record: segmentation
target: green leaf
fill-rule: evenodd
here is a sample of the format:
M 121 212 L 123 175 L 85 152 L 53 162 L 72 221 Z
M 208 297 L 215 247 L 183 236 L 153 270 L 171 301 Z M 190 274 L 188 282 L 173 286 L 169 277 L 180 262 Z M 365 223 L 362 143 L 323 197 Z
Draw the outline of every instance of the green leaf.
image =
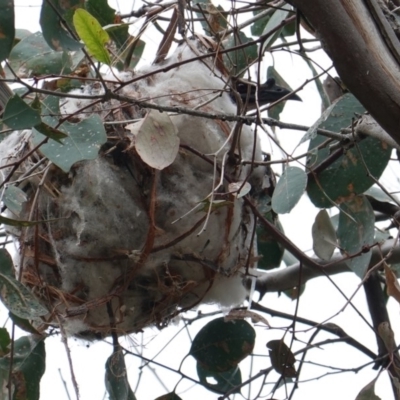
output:
M 74 14 L 73 21 L 76 30 L 82 40 L 88 49 L 89 53 L 95 57 L 99 61 L 107 65 L 111 65 L 111 58 L 105 46 L 110 40 L 108 33 L 103 29 L 98 21 L 89 13 L 85 10 L 81 9 L 77 9 Z
M 6 328 L 0 328 L 0 357 L 2 357 L 8 353 L 9 353 L 10 349 L 9 350 L 9 345 L 11 342 L 10 336 Z
M 25 192 L 18 187 L 11 185 L 12 186 L 7 186 L 4 192 L 3 198 L 3 202 L 7 208 L 9 210 L 13 213 L 18 216 L 22 210 L 23 204 L 27 201 L 27 197 Z
M 209 390 L 219 394 L 223 394 L 235 388 L 232 393 L 240 393 L 239 387 L 242 383 L 241 371 L 239 367 L 235 367 L 227 371 L 221 372 L 217 372 L 206 369 L 198 362 L 196 366 L 198 376 L 202 385 Z M 209 383 L 208 379 L 211 379 L 212 381 L 216 381 L 216 383 Z
M 13 0 L 0 0 L 0 62 L 4 61 L 9 55 L 13 46 L 14 42 L 15 35 L 14 16 L 14 7 Z
M 109 395 L 109 400 L 137 400 L 129 385 L 127 377 L 126 367 L 122 350 L 117 350 L 107 359 L 105 367 L 106 368 L 105 379 L 105 383 L 107 391 Z
M 0 248 L 0 273 L 7 276 L 14 278 L 15 277 L 15 273 L 14 266 L 12 259 L 9 253 L 6 249 L 2 248 Z
M 135 136 L 135 149 L 143 161 L 148 165 L 155 169 L 162 170 L 173 163 L 178 153 L 180 140 L 179 139 L 177 130 L 174 124 L 170 118 L 166 113 L 162 113 L 156 110 L 150 110 L 141 122 L 127 126 Z
M 362 194 L 374 184 L 374 180 L 367 175 L 365 164 L 371 174 L 378 180 L 385 169 L 389 161 L 392 149 L 387 144 L 372 137 L 366 137 L 355 146 L 346 150 L 341 156 L 314 178 L 311 171 L 330 155 L 330 149 L 324 148 L 312 153 L 307 162 L 307 166 L 310 170 L 307 192 L 314 205 L 320 208 L 329 208 L 336 204 L 339 204 L 357 195 Z M 352 94 L 346 94 L 331 106 L 325 120 L 320 122 L 318 127 L 329 130 L 338 132 L 343 128 L 349 126 L 355 113 L 364 113 L 364 108 Z M 310 141 L 309 151 L 326 141 L 325 137 L 318 135 Z
M 68 137 L 68 135 L 60 130 L 56 129 L 49 125 L 43 122 L 39 124 L 34 126 L 34 129 L 39 132 L 43 135 L 54 140 L 62 145 L 64 143 L 60 140 Z
M 68 137 L 61 139 L 61 143 L 55 141 L 51 139 L 40 147 L 40 151 L 51 161 L 65 172 L 69 171 L 72 165 L 79 161 L 96 159 L 101 146 L 107 141 L 106 133 L 101 118 L 97 115 L 93 115 L 75 124 L 67 122 L 62 123 L 57 129 L 68 134 Z M 59 104 L 59 99 L 54 96 L 49 96 L 43 101 L 43 105 L 48 111 L 48 115 L 43 118 L 44 122 L 53 127 L 59 124 L 58 119 L 53 115 L 60 115 Z M 34 128 L 32 141 L 36 145 L 42 142 L 46 137 Z
M 146 42 L 145 42 L 140 39 L 139 39 L 137 45 L 136 43 L 135 48 L 131 57 L 129 64 L 129 68 L 134 69 L 140 60 L 141 58 L 146 45 Z M 132 38 L 131 41 L 136 40 L 136 38 Z
M 325 209 L 319 212 L 316 217 L 312 229 L 313 245 L 313 249 L 316 255 L 323 260 L 329 261 L 330 260 L 337 245 L 337 240 L 335 228 L 333 226 L 330 217 Z
M 276 10 L 268 21 L 263 31 L 262 36 L 266 34 L 277 27 L 287 18 L 290 13 L 291 8 L 287 3 L 284 6 Z M 282 28 L 278 30 L 264 41 L 262 47 L 262 55 L 273 44 L 282 32 Z
M 375 378 L 375 379 L 366 385 L 359 393 L 356 398 L 356 400 L 381 400 L 381 398 L 375 394 L 375 385 L 377 378 Z
M 10 65 L 20 78 L 36 77 L 44 75 L 54 74 L 58 75 L 62 73 L 68 75 L 71 71 L 71 57 L 66 53 L 53 51 L 46 43 L 41 32 L 37 32 L 21 40 L 12 50 L 9 57 Z M 7 77 L 14 78 L 13 74 L 6 68 Z
M 298 202 L 303 194 L 307 184 L 307 175 L 303 170 L 297 167 L 287 167 L 284 171 L 277 184 L 272 197 L 272 209 L 279 214 L 289 213 Z
M 109 6 L 108 0 L 87 0 L 85 4 L 85 8 L 87 12 L 91 14 L 102 26 L 114 24 L 117 22 L 115 21 L 116 15 L 116 10 Z
M 3 122 L 5 124 L 11 129 L 16 130 L 28 129 L 40 123 L 41 121 L 40 113 L 28 105 L 16 94 L 12 97 L 11 97 L 7 103 L 4 111 Z
M 384 192 L 379 186 L 375 185 L 374 185 L 364 192 L 365 195 L 370 196 L 377 200 L 381 202 L 385 202 L 394 203 L 396 202 Z M 398 201 L 400 200 L 397 194 L 396 194 L 391 193 L 392 197 Z
M 270 14 L 255 22 L 251 25 L 251 34 L 254 36 L 260 36 L 264 33 L 266 25 L 270 19 L 273 12 L 270 13 Z M 284 26 L 285 27 L 281 30 L 280 35 L 284 37 L 289 36 L 291 36 L 295 34 L 296 25 L 296 21 L 294 21 L 289 24 Z M 253 11 L 254 16 L 255 16 L 261 12 L 261 11 L 256 10 L 258 11 Z M 271 12 L 274 9 L 270 9 Z
M 71 0 L 67 1 L 59 0 L 52 0 L 52 5 L 50 5 L 48 1 L 43 1 L 40 16 L 40 24 L 43 32 L 43 36 L 47 43 L 53 50 L 58 51 L 64 50 L 71 51 L 79 50 L 82 46 L 78 41 L 73 38 L 68 30 L 64 28 L 60 16 L 64 18 L 69 10 L 73 10 L 80 6 L 82 7 L 84 3 L 84 0 Z
M 284 247 L 272 237 L 269 231 L 259 222 L 257 225 L 257 242 L 258 254 L 262 256 L 258 262 L 258 268 L 264 270 L 268 270 L 279 267 L 281 263 L 284 252 Z M 277 216 L 271 212 L 267 212 L 269 213 L 264 214 L 264 217 L 274 224 L 277 229 L 283 233 L 283 228 Z
M 41 335 L 40 334 L 32 325 L 27 319 L 21 318 L 11 312 L 9 312 L 9 316 L 16 326 L 17 326 L 21 329 L 29 333 L 37 335 Z
M 255 340 L 255 332 L 252 326 L 244 320 L 226 321 L 221 317 L 210 322 L 200 330 L 194 339 L 191 346 L 190 353 L 205 370 L 217 372 L 224 372 L 236 367 L 238 363 L 248 356 L 253 351 Z
M 178 396 L 175 392 L 171 392 L 171 393 L 166 394 L 156 398 L 155 400 L 182 400 L 180 396 Z
M 273 12 L 270 13 L 270 14 L 254 22 L 251 26 L 251 34 L 254 36 L 260 36 L 262 35 L 266 25 L 271 17 L 271 16 Z M 253 11 L 253 15 L 255 16 L 262 12 L 261 10 L 256 10 L 258 11 Z M 273 11 L 271 8 L 269 11 Z
M 368 249 L 374 242 L 374 226 L 375 218 L 373 210 L 369 202 L 365 196 L 356 196 L 351 200 L 341 204 L 339 218 L 339 224 L 337 234 L 342 251 L 347 255 L 353 255 L 359 252 L 364 248 Z M 363 280 L 371 258 L 372 253 L 370 250 L 346 262 L 351 270 L 357 274 Z
M 276 84 L 280 86 L 284 87 L 290 90 L 292 90 L 285 80 L 282 77 L 276 70 L 274 66 L 269 66 L 267 70 L 267 79 L 271 78 L 275 79 Z M 287 102 L 283 101 L 273 107 L 268 109 L 268 116 L 275 119 L 279 120 L 280 119 L 280 115 L 284 108 L 286 103 Z
M 46 315 L 48 312 L 22 283 L 13 278 L 0 272 L 0 298 L 9 311 L 10 311 L 21 318 L 30 319 Z
M 272 366 L 276 371 L 284 377 L 295 377 L 297 373 L 294 366 L 295 360 L 296 362 L 294 355 L 288 346 L 284 343 L 283 339 L 281 340 L 272 340 L 267 343 L 268 348 Z
M 115 43 L 118 49 L 122 50 L 127 48 L 129 38 L 133 38 L 129 34 L 129 24 L 118 23 L 120 19 L 118 15 L 116 14 L 116 10 L 110 7 L 107 0 L 87 0 L 85 5 L 86 9 L 92 16 L 98 20 L 102 27 L 109 26 L 106 30 L 110 37 Z
M 45 221 L 31 221 L 21 220 L 11 219 L 0 215 L 0 224 L 19 227 L 28 227 L 43 223 Z
M 251 62 L 257 59 L 258 55 L 258 48 L 256 44 L 252 44 L 247 47 L 224 54 L 223 57 L 224 63 L 228 70 L 230 71 L 231 75 L 235 75 L 239 74 L 243 75 Z M 251 43 L 253 40 L 247 37 L 241 30 L 238 34 L 231 34 L 228 39 L 224 41 L 224 45 L 225 49 L 229 49 L 245 43 Z
M 46 356 L 44 340 L 43 336 L 31 335 L 20 338 L 14 342 L 14 348 L 11 381 L 13 396 L 13 400 L 40 400 L 40 381 L 45 371 L 45 360 Z M 8 380 L 8 373 L 10 366 L 10 354 L 0 359 L 0 387 L 6 387 Z

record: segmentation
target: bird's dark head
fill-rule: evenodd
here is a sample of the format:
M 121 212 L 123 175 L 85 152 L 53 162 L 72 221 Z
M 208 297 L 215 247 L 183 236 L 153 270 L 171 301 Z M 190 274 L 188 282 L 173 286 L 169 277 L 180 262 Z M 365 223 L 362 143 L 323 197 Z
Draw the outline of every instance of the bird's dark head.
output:
M 237 84 L 237 90 L 241 97 L 243 102 L 248 105 L 248 109 L 254 108 L 255 106 L 256 99 L 257 98 L 259 105 L 262 106 L 279 100 L 287 95 L 289 95 L 285 100 L 291 100 L 302 101 L 300 97 L 294 93 L 290 95 L 291 91 L 287 89 L 276 84 L 275 78 L 269 78 L 266 82 L 258 87 L 241 82 Z M 256 90 L 258 92 L 256 98 Z

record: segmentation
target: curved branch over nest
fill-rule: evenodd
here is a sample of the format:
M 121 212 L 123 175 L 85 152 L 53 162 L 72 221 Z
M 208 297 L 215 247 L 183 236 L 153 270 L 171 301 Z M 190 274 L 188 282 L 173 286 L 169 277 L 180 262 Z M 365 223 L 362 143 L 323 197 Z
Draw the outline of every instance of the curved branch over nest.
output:
M 400 43 L 376 0 L 333 0 L 328 2 L 324 0 L 289 0 L 291 4 L 298 8 L 315 29 L 326 51 L 332 59 L 339 75 L 349 89 L 396 142 L 400 144 Z

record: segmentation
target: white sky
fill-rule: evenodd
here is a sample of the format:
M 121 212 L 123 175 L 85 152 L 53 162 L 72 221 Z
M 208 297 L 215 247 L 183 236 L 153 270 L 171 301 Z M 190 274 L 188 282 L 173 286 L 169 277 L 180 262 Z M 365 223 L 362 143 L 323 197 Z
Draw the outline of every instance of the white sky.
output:
M 317 321 L 323 321 L 337 314 L 333 321 L 353 336 L 376 352 L 375 336 L 348 306 L 342 313 L 345 302 L 325 279 L 321 278 L 308 283 L 307 289 L 300 299 L 299 315 Z M 71 338 L 69 342 L 75 372 L 78 380 L 82 399 L 101 400 L 104 395 L 104 364 L 112 349 L 108 343 L 87 344 Z M 357 374 L 351 372 L 335 375 L 301 385 L 295 399 L 320 400 L 355 399 L 357 392 L 376 376 L 376 372 L 368 368 Z M 42 381 L 42 400 L 67 399 L 59 373 L 60 369 L 73 399 L 75 395 L 71 385 L 65 350 L 59 337 L 46 339 L 47 359 L 47 371 Z M 290 214 L 280 217 L 286 233 L 302 250 L 312 248 L 311 227 L 316 210 L 305 196 L 299 205 Z M 311 126 L 320 115 L 320 101 L 315 86 L 310 83 L 300 94 L 304 102 L 287 102 L 281 121 Z M 136 394 L 138 400 L 152 399 L 168 392 L 163 385 L 171 391 L 180 377 L 154 365 L 143 369 L 143 376 Z M 367 360 L 348 346 L 334 344 L 322 349 L 312 350 L 312 359 L 327 365 L 356 367 Z M 160 333 L 154 329 L 146 331 L 143 348 L 139 345 L 142 340 L 141 334 L 126 340 L 127 345 L 134 352 L 143 352 L 144 356 L 151 358 L 182 328 L 171 326 Z M 287 53 L 274 53 L 275 66 L 293 89 L 304 83 L 305 77 L 310 78 L 311 73 L 304 61 Z M 190 347 L 189 334 L 193 338 L 196 332 L 205 324 L 203 320 L 190 326 L 190 333 L 183 330 L 157 358 L 156 362 L 177 368 Z M 38 24 L 41 0 L 16 0 L 16 27 L 35 31 L 40 29 Z M 278 329 L 265 329 L 261 327 L 257 331 L 257 347 L 254 354 L 267 354 L 265 346 L 267 341 L 281 338 L 285 331 Z M 268 307 L 293 313 L 296 303 L 289 301 L 284 295 L 268 294 L 262 302 Z M 214 399 L 218 396 L 198 387 L 182 394 L 183 389 L 193 387 L 192 382 L 179 384 L 177 393 L 184 399 Z M 360 281 L 353 274 L 347 273 L 333 278 L 349 297 L 357 290 Z M 283 147 L 294 149 L 302 136 L 302 132 L 283 131 L 279 135 Z M 139 371 L 140 360 L 132 357 L 126 357 L 131 387 L 135 388 Z M 377 383 L 377 392 L 383 400 L 393 399 L 387 377 L 384 373 Z M 353 303 L 363 315 L 368 316 L 362 289 L 354 297 Z M 389 300 L 389 310 L 394 317 L 392 321 L 396 332 L 400 331 L 398 305 Z M 147 35 L 144 39 L 148 44 L 146 59 L 151 62 L 154 50 L 150 43 L 158 44 L 159 36 Z M 257 357 L 252 373 L 269 366 L 269 359 Z M 193 359 L 189 358 L 185 362 L 184 370 L 196 378 Z M 268 317 L 271 326 L 278 327 L 288 326 L 290 322 Z M 329 59 L 321 53 L 312 53 L 325 68 L 329 65 Z M 320 375 L 318 368 L 310 369 L 302 376 L 302 380 Z M 122 12 L 129 11 L 131 2 L 119 1 L 125 8 Z M 265 151 L 270 151 L 269 141 L 264 140 Z M 267 67 L 273 59 L 266 57 L 264 62 Z M 256 384 L 252 389 L 252 397 L 257 392 Z M 280 158 L 279 153 L 274 149 L 274 157 Z M 327 335 L 321 334 L 317 337 L 321 340 Z M 297 153 L 304 152 L 307 144 Z M 139 1 L 133 8 L 139 9 Z M 301 339 L 303 335 L 299 333 L 296 338 Z M 277 399 L 285 397 L 281 392 Z M 242 393 L 247 393 L 246 387 Z

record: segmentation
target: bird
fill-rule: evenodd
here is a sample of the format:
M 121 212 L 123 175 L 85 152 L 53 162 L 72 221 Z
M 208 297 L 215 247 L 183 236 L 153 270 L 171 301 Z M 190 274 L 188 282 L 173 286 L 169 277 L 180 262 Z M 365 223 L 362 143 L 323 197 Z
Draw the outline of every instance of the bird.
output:
M 287 89 L 276 84 L 275 78 L 269 78 L 266 82 L 258 86 L 248 84 L 243 81 L 237 83 L 236 89 L 240 96 L 244 104 L 247 104 L 247 110 L 250 110 L 256 108 L 256 100 L 258 100 L 259 107 L 279 100 L 285 96 L 289 95 L 285 100 L 290 100 L 303 101 L 300 97 L 294 93 L 290 94 L 292 92 Z M 231 93 L 231 97 L 235 102 L 235 97 L 233 93 Z M 256 89 L 258 91 L 258 95 L 256 99 Z

